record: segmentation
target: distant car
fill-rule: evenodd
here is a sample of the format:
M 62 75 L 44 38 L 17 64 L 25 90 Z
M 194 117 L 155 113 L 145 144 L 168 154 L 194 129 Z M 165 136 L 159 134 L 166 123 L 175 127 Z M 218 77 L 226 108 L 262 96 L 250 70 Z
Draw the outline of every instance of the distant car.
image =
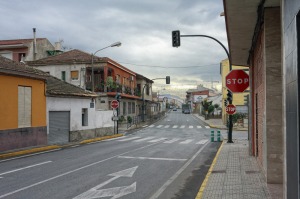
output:
M 177 108 L 173 108 L 173 111 L 177 111 Z
M 188 109 L 186 109 L 182 112 L 185 114 L 190 114 L 190 110 Z

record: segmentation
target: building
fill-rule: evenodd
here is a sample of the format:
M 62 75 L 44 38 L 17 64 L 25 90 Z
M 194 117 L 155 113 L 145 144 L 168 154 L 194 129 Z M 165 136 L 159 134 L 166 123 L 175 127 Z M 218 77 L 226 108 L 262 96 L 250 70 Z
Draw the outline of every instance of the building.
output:
M 227 125 L 228 115 L 226 112 L 226 106 L 224 106 L 224 105 L 227 100 L 227 95 L 228 91 L 226 87 L 226 77 L 228 74 L 230 70 L 229 69 L 229 63 L 228 59 L 226 59 L 221 62 L 220 72 L 222 79 L 222 100 L 221 104 L 222 108 L 222 118 L 223 124 Z M 248 106 L 246 101 L 244 100 L 248 98 L 246 98 L 249 94 L 249 90 L 244 91 L 246 92 L 240 93 L 233 93 L 233 100 L 232 105 L 233 103 L 236 107 L 236 113 L 242 113 L 248 115 Z M 248 72 L 248 68 L 249 67 L 232 65 L 232 70 L 238 70 L 236 69 L 245 70 Z
M 5 151 L 20 148 L 42 145 L 47 144 L 47 133 L 46 110 L 46 83 L 45 85 L 46 78 L 41 72 L 25 65 L 0 56 L 0 102 L 1 100 L 0 107 L 1 112 L 0 119 L 0 151 Z

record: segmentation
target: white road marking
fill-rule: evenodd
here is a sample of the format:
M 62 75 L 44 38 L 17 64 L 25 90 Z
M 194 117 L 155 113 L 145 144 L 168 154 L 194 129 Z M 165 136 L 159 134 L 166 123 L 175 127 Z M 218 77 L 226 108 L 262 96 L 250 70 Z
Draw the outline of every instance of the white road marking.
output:
M 186 162 L 172 177 L 168 180 L 167 181 L 157 192 L 152 195 L 150 199 L 155 199 L 159 198 L 159 197 L 168 186 L 182 173 L 192 162 L 202 151 L 205 147 L 207 145 L 203 145 L 195 154 L 195 155 Z
M 185 128 L 185 125 L 181 125 L 180 128 Z
M 9 171 L 2 173 L 0 173 L 0 176 L 11 173 L 19 171 L 30 168 L 38 166 L 49 163 L 53 162 L 51 161 L 47 161 L 45 162 L 44 162 L 36 164 L 21 168 Z
M 155 138 L 156 137 L 145 137 L 147 138 L 137 139 L 139 140 L 135 140 L 132 142 L 140 142 L 148 140 Z
M 144 128 L 148 126 L 149 125 L 143 125 L 145 126 L 141 126 Z
M 189 126 L 190 129 L 194 127 L 193 126 Z
M 173 128 L 178 128 L 178 125 L 174 125 Z
M 203 128 L 201 126 L 197 126 L 197 128 Z
M 152 143 L 161 141 L 166 139 L 168 138 L 160 138 L 156 139 L 149 141 L 148 142 Z
M 193 141 L 193 139 L 188 139 L 182 142 L 179 143 L 181 144 L 187 144 Z
M 150 125 L 149 127 L 151 128 L 155 126 L 156 125 Z
M 204 144 L 208 142 L 208 139 L 204 139 L 206 140 L 202 140 L 196 143 L 197 144 Z
M 74 145 L 69 148 L 72 148 L 79 147 L 81 145 Z
M 120 140 L 116 140 L 119 141 L 128 141 L 140 138 L 141 137 L 129 137 L 131 138 L 127 138 Z
M 124 156 L 119 156 L 119 158 L 132 159 L 136 159 L 151 160 L 159 160 L 174 161 L 185 161 L 188 159 L 181 159 L 165 158 L 160 158 L 144 157 L 140 157 Z
M 210 126 L 205 126 L 205 128 L 210 129 Z
M 159 125 L 155 128 L 160 128 L 164 125 Z
M 169 128 L 171 126 L 169 125 L 165 125 L 164 128 Z
M 177 138 L 173 138 L 173 139 L 163 142 L 164 143 L 173 143 L 181 139 Z
M 112 197 L 116 199 L 134 192 L 136 191 L 136 182 L 132 184 L 129 186 L 117 187 L 106 189 L 100 189 L 100 188 L 121 177 L 132 177 L 138 167 L 138 166 L 128 169 L 124 170 L 114 173 L 107 175 L 110 176 L 114 176 L 114 177 L 98 185 L 83 193 L 79 195 L 72 199 L 88 199 L 105 197 L 109 197 L 114 196 Z
M 145 148 L 155 145 L 156 143 L 152 144 L 150 144 L 142 147 L 125 152 L 111 157 L 107 158 L 103 160 L 98 161 L 84 166 L 61 174 L 47 179 L 27 186 L 5 194 L 4 195 L 0 195 L 0 198 L 3 198 L 14 194 L 28 189 L 39 185 L 53 180 L 67 175 L 83 169 L 93 166 L 106 161 L 110 160 L 119 156 L 125 155 L 126 154 L 131 153 L 135 151 L 138 151 Z

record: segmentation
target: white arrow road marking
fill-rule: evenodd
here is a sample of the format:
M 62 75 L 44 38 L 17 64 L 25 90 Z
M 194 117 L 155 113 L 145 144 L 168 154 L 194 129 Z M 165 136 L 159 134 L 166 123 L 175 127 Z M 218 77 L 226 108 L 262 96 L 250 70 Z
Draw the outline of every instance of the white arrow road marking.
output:
M 155 138 L 156 137 L 145 137 L 147 138 L 137 139 L 139 140 L 135 140 L 132 142 L 140 142 L 148 140 Z
M 116 140 L 119 141 L 128 141 L 140 138 L 141 137 L 130 137 L 132 138 L 127 138 L 120 140 Z
M 193 141 L 193 139 L 188 139 L 182 142 L 179 143 L 181 144 L 187 144 Z
M 202 140 L 196 143 L 197 144 L 204 144 L 209 141 L 207 140 L 209 139 L 204 139 L 206 140 Z
M 180 128 L 185 128 L 185 125 L 181 125 Z
M 173 143 L 181 139 L 177 138 L 173 138 L 173 139 L 163 142 L 164 143 Z
M 0 173 L 0 176 L 11 173 L 26 169 L 38 166 L 49 163 L 53 162 L 51 161 L 48 161 L 44 162 L 36 164 L 21 168 L 9 171 L 2 173 Z
M 129 186 L 118 187 L 106 189 L 100 189 L 100 188 L 121 177 L 132 177 L 138 167 L 138 166 L 131 168 L 114 173 L 107 175 L 110 176 L 114 176 L 114 177 L 98 185 L 83 193 L 79 195 L 72 199 L 88 199 L 104 197 L 107 197 L 114 196 L 110 199 L 116 199 L 128 194 L 132 193 L 136 191 L 136 182 Z

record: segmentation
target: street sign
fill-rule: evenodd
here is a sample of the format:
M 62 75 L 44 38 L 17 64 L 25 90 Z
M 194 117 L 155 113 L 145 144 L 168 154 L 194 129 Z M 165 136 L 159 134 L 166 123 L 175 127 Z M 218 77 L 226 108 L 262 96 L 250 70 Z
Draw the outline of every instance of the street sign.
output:
M 236 111 L 236 106 L 232 104 L 229 104 L 228 106 L 227 104 L 226 111 L 229 115 L 233 115 Z
M 116 100 L 112 100 L 111 103 L 111 108 L 115 109 L 119 107 L 119 102 Z
M 226 86 L 230 91 L 234 93 L 235 92 L 244 92 L 249 86 L 249 75 L 243 70 L 233 70 L 229 72 L 229 73 L 226 77 Z

